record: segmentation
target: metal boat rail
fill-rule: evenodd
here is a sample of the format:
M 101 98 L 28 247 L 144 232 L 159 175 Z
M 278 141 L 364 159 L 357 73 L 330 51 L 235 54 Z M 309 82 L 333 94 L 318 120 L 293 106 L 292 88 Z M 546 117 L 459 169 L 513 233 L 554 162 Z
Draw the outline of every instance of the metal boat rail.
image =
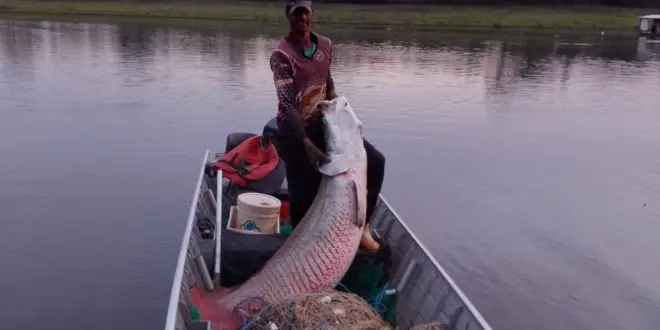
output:
M 491 330 L 490 326 L 472 303 L 448 274 L 381 195 L 375 210 L 371 226 L 376 234 L 391 250 L 391 270 L 390 287 L 395 288 L 396 299 L 397 324 L 400 329 L 407 329 L 414 325 L 435 322 L 439 322 L 454 330 Z M 210 329 L 210 323 L 202 320 L 196 321 L 191 318 L 192 305 L 189 290 L 196 285 L 210 291 L 219 284 L 220 270 L 221 225 L 217 225 L 216 215 L 223 214 L 222 195 L 222 180 L 212 179 L 205 174 L 205 166 L 213 154 L 206 150 L 202 163 L 186 225 L 173 280 L 165 326 L 165 330 L 185 330 Z M 213 238 L 215 247 L 213 271 L 209 270 L 205 264 L 200 245 L 202 238 L 196 223 L 201 220 L 210 221 L 216 226 Z M 218 189 L 212 189 L 215 183 Z M 218 179 L 223 176 L 218 172 Z

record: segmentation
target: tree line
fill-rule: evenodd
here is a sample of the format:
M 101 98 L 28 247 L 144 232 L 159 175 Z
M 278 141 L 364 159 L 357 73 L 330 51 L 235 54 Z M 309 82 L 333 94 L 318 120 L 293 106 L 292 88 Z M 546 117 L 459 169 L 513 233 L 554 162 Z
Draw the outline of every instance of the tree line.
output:
M 660 0 L 324 0 L 320 2 L 335 3 L 377 4 L 426 4 L 456 6 L 549 6 L 578 7 L 575 9 L 585 9 L 600 10 L 608 8 L 593 8 L 594 6 L 603 7 L 624 7 L 647 8 L 660 8 Z
M 594 6 L 605 7 L 625 7 L 648 8 L 660 8 L 660 0 L 323 0 L 315 2 L 332 3 L 376 4 L 425 4 L 455 6 L 560 6 L 583 7 L 581 9 L 607 9 L 605 8 L 585 8 Z M 271 0 L 275 2 L 280 0 Z M 270 1 L 268 0 L 259 0 L 262 1 Z
M 315 3 L 368 4 L 387 4 L 391 5 L 404 4 L 412 5 L 417 4 L 421 5 L 470 6 L 514 6 L 518 7 L 533 6 L 554 7 L 552 6 L 572 7 L 578 10 L 604 10 L 620 8 L 657 8 L 660 12 L 660 0 L 314 0 Z M 286 0 L 73 0 L 73 2 L 104 2 L 127 3 L 186 3 L 191 4 L 195 3 L 208 4 L 218 3 L 263 2 L 267 2 L 271 3 L 276 2 L 284 3 Z M 45 2 L 61 2 L 64 0 L 39 0 Z

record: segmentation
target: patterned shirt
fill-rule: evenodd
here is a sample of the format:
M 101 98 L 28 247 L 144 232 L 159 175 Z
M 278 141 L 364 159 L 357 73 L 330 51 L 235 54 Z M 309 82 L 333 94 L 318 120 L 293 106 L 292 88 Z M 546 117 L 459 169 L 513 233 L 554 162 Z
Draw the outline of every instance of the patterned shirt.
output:
M 305 129 L 307 123 L 319 114 L 315 107 L 318 101 L 327 99 L 329 95 L 334 94 L 334 84 L 330 72 L 330 68 L 332 56 L 332 45 L 329 39 L 318 34 L 312 33 L 311 38 L 316 47 L 311 56 L 306 56 L 302 44 L 296 39 L 290 36 L 283 39 L 271 55 L 270 62 L 278 99 L 278 107 L 277 122 L 281 134 L 303 138 L 307 136 Z

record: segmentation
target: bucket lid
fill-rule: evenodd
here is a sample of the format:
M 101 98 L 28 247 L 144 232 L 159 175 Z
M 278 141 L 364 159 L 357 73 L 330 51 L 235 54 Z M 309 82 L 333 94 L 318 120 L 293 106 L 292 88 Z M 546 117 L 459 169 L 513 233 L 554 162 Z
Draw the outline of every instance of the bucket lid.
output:
M 241 204 L 252 208 L 263 209 L 275 209 L 279 210 L 281 204 L 280 200 L 272 196 L 265 194 L 253 192 L 243 193 L 239 195 L 237 200 L 238 204 Z

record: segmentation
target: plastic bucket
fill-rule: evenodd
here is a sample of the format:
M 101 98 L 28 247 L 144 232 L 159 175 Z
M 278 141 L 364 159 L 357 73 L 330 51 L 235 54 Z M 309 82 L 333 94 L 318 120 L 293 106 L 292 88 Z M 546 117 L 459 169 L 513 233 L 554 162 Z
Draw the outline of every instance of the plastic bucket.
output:
M 281 202 L 280 200 L 269 195 L 258 193 L 251 192 L 238 195 L 237 202 L 237 227 L 242 230 L 259 232 L 265 234 L 279 233 L 279 221 Z

